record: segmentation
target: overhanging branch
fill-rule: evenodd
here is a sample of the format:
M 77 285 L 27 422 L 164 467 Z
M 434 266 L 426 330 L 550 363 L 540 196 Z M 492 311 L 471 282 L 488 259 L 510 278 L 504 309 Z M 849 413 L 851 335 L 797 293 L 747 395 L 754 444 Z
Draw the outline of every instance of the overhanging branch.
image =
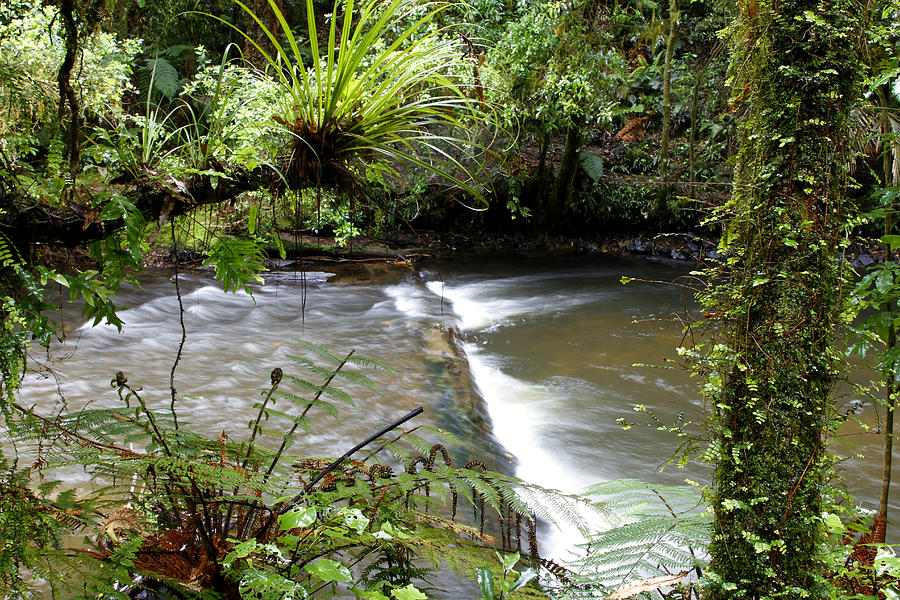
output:
M 16 191 L 12 190 L 5 214 L 0 215 L 0 232 L 25 255 L 29 255 L 27 248 L 41 244 L 72 248 L 107 237 L 124 227 L 123 219 L 100 221 L 99 216 L 102 207 L 88 202 L 81 204 L 70 202 L 65 206 L 54 207 L 30 203 L 16 202 Z M 118 191 L 133 203 L 148 222 L 159 221 L 162 215 L 167 219 L 188 213 L 201 206 L 230 202 L 246 192 L 259 189 L 281 189 L 282 183 L 280 175 L 269 166 L 261 166 L 249 171 L 239 171 L 218 179 L 217 185 L 213 186 L 208 175 L 175 185 L 174 181 L 161 178 L 141 178 Z

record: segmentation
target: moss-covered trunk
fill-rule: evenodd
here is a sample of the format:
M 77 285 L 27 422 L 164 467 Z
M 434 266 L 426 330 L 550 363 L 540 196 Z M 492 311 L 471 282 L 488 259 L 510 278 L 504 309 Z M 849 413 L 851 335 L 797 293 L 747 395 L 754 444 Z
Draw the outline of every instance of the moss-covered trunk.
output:
M 60 0 L 60 15 L 63 23 L 65 35 L 65 54 L 57 76 L 60 99 L 59 114 L 60 122 L 64 123 L 68 109 L 68 124 L 65 131 L 67 156 L 69 163 L 70 174 L 73 179 L 78 170 L 80 163 L 80 103 L 71 82 L 71 78 L 78 52 L 78 30 L 75 18 L 75 0 Z
M 574 183 L 579 165 L 579 153 L 582 141 L 579 129 L 574 126 L 570 126 L 567 131 L 565 150 L 561 162 L 558 173 L 553 203 L 551 207 L 551 219 L 558 221 L 566 217 L 574 195 Z
M 830 392 L 836 377 L 832 337 L 841 309 L 843 279 L 837 253 L 847 217 L 843 196 L 847 158 L 844 148 L 848 110 L 857 97 L 854 12 L 845 0 L 782 0 L 778 3 L 741 0 L 741 17 L 732 31 L 732 104 L 744 109 L 732 199 L 722 212 L 729 217 L 723 241 L 731 255 L 704 301 L 721 316 L 720 336 L 710 357 L 715 365 L 708 389 L 714 408 L 716 468 L 713 481 L 714 529 L 710 548 L 712 580 L 709 599 L 738 599 L 824 597 L 823 562 L 818 550 L 822 537 L 821 517 L 831 464 L 825 446 L 831 420 Z
M 886 407 L 883 438 L 883 466 L 879 510 L 880 517 L 888 524 L 889 499 L 892 477 L 893 440 L 896 405 L 897 381 L 892 371 L 884 377 Z M 882 183 L 884 187 L 895 186 L 899 183 L 893 163 L 897 140 L 893 139 L 893 132 L 888 113 L 891 107 L 890 91 L 885 84 L 877 88 L 877 98 L 882 110 L 880 116 L 882 164 Z M 881 308 L 889 317 L 889 321 L 886 344 L 888 354 L 893 352 L 897 344 L 897 333 L 894 324 L 896 309 L 894 302 L 890 300 Z M 884 235 L 893 235 L 894 223 L 894 213 L 898 207 L 892 199 L 885 205 Z M 892 252 L 891 244 L 885 244 L 884 248 L 885 256 L 890 256 Z M 874 540 L 883 543 L 883 539 Z
M 670 0 L 669 5 L 667 42 L 664 62 L 663 85 L 663 97 L 662 101 L 663 117 L 659 154 L 660 172 L 660 184 L 657 194 L 656 213 L 658 218 L 664 218 L 668 216 L 669 209 L 668 200 L 670 188 L 669 176 L 670 137 L 672 122 L 672 109 L 671 88 L 672 62 L 679 14 L 677 6 L 677 0 Z

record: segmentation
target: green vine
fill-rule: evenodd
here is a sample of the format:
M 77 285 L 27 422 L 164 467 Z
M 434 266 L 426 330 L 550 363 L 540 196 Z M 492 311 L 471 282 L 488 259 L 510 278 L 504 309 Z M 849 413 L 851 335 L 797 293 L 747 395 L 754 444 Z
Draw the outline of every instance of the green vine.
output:
M 826 439 L 836 424 L 829 395 L 838 375 L 833 339 L 845 307 L 845 274 L 838 257 L 849 208 L 842 195 L 846 185 L 846 135 L 848 113 L 858 95 L 855 9 L 845 0 L 766 2 L 741 2 L 741 17 L 728 32 L 732 46 L 731 81 L 733 110 L 741 116 L 740 151 L 736 159 L 732 198 L 716 214 L 725 223 L 720 250 L 729 259 L 709 273 L 710 285 L 701 297 L 714 331 L 699 365 L 708 378 L 705 391 L 712 407 L 710 457 L 716 465 L 711 498 L 716 516 L 710 550 L 709 597 L 715 600 L 729 598 L 822 597 L 827 587 L 821 550 L 825 532 L 821 522 L 831 465 Z

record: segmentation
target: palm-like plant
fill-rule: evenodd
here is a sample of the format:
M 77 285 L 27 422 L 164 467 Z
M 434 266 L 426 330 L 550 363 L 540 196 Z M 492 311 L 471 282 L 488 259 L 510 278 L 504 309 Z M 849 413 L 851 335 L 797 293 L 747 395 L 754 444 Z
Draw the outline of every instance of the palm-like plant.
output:
M 335 185 L 350 180 L 353 169 L 362 170 L 376 162 L 395 175 L 399 168 L 417 166 L 440 176 L 481 198 L 470 183 L 471 177 L 457 157 L 468 147 L 465 137 L 468 118 L 476 117 L 482 106 L 468 95 L 466 84 L 452 73 L 461 59 L 454 42 L 441 36 L 442 30 L 434 26 L 436 17 L 448 4 L 425 4 L 423 16 L 411 17 L 411 9 L 423 6 L 410 0 L 368 0 L 357 10 L 353 0 L 344 2 L 339 32 L 338 27 L 340 3 L 336 1 L 324 53 L 320 47 L 312 0 L 306 0 L 309 52 L 304 52 L 274 0 L 268 0 L 282 31 L 272 32 L 257 15 L 239 0 L 235 0 L 270 40 L 273 50 L 269 52 L 244 33 L 240 32 L 259 51 L 280 84 L 282 95 L 273 120 L 288 131 L 293 142 L 282 166 L 289 187 L 296 189 L 316 185 Z M 397 23 L 408 16 L 408 24 L 394 34 Z

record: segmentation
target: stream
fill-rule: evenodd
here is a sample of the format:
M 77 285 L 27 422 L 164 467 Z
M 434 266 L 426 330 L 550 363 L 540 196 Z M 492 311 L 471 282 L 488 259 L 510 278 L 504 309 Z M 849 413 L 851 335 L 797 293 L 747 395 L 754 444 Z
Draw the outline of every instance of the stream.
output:
M 238 438 L 256 413 L 252 407 L 276 366 L 300 375 L 303 369 L 288 357 L 302 352 L 298 339 L 326 345 L 338 355 L 351 351 L 389 363 L 397 374 L 375 373 L 378 393 L 353 391 L 355 406 L 342 406 L 339 420 L 319 413 L 296 453 L 334 457 L 419 405 L 426 411 L 416 422 L 443 427 L 462 439 L 457 452 L 470 456 L 493 454 L 493 465 L 539 485 L 574 493 L 594 483 L 625 477 L 666 484 L 708 480 L 708 467 L 695 463 L 661 469 L 679 447 L 674 435 L 645 424 L 650 417 L 633 412 L 634 405 L 644 405 L 665 425 L 683 418 L 700 422 L 705 410 L 697 391 L 699 384 L 673 361 L 684 334 L 678 318 L 697 309 L 687 289 L 647 281 L 619 282 L 623 275 L 645 280 L 688 282 L 688 266 L 592 257 L 542 258 L 483 259 L 428 263 L 417 275 L 405 272 L 337 282 L 324 272 L 299 273 L 290 269 L 267 274 L 266 284 L 253 287 L 253 295 L 224 293 L 210 273 L 182 273 L 179 279 L 185 312 L 186 341 L 175 377 L 180 418 L 213 437 L 224 431 Z M 53 348 L 50 357 L 38 355 L 23 387 L 23 404 L 56 411 L 62 401 L 72 408 L 114 406 L 118 399 L 109 382 L 121 369 L 152 406 L 169 406 L 169 375 L 181 338 L 178 303 L 170 271 L 152 270 L 141 275 L 142 288 L 123 287 L 118 296 L 125 330 L 79 323 L 77 312 L 63 312 L 67 340 Z M 840 473 L 848 490 L 868 509 L 877 505 L 881 471 L 880 437 L 847 425 L 831 448 L 843 456 L 860 455 L 842 463 Z M 446 328 L 457 326 L 466 342 L 463 346 L 477 391 L 466 390 L 440 366 L 447 362 Z M 551 554 L 561 554 L 574 540 L 550 531 L 542 542 Z M 90 487 L 89 476 L 74 468 L 61 473 L 67 485 Z M 874 424 L 872 407 L 863 407 L 855 416 Z M 900 511 L 900 484 L 894 484 L 892 510 Z M 635 425 L 626 431 L 616 419 L 631 420 Z

